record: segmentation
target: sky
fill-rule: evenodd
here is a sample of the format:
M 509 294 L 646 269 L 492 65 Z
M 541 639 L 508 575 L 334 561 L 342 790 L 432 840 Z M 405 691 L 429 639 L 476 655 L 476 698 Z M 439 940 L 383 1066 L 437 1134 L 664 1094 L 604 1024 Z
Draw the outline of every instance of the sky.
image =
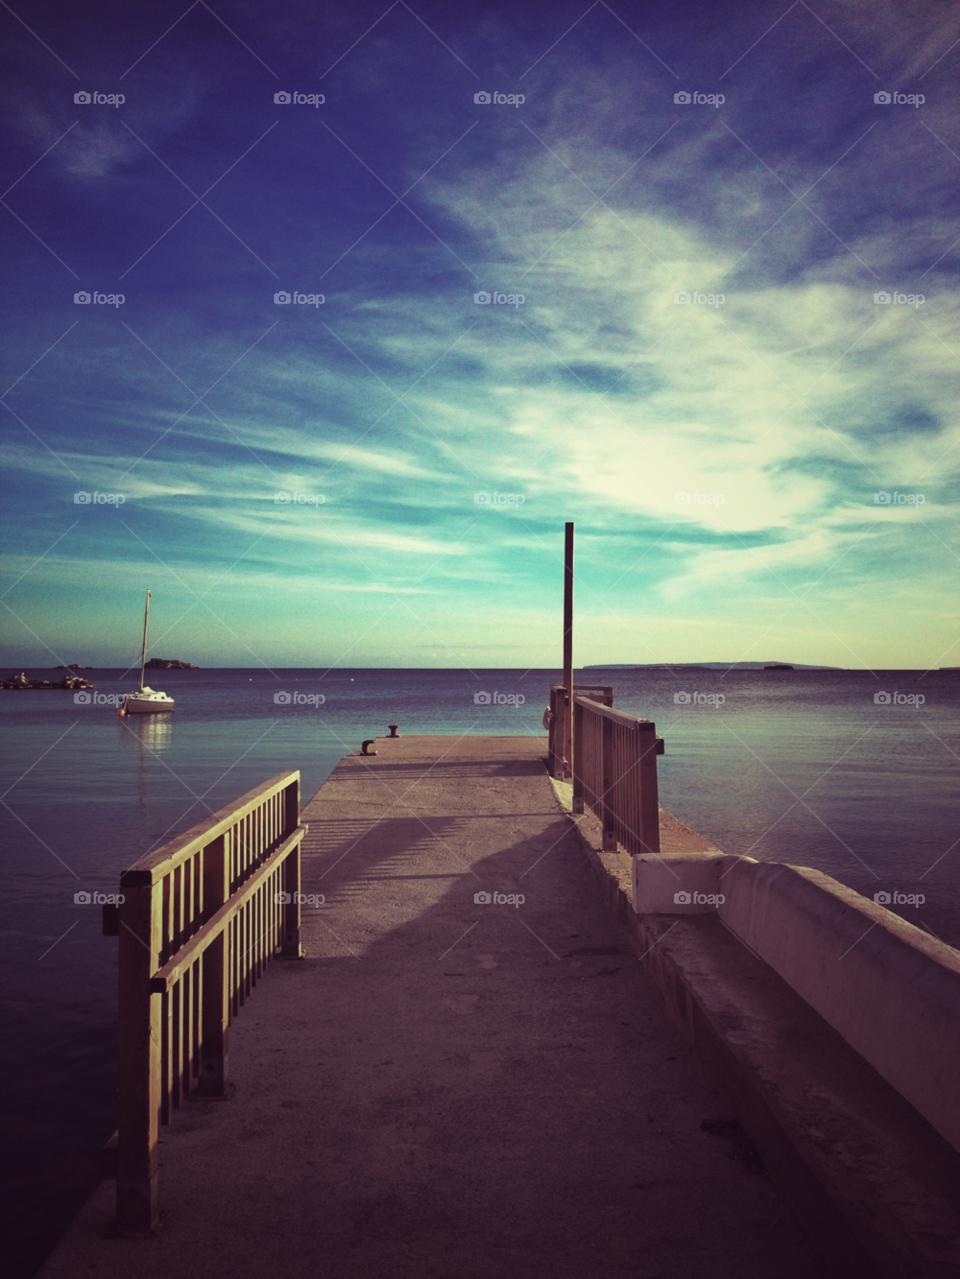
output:
M 870 669 L 958 666 L 957 529 L 960 191 L 960 9 L 937 2 L 480 4 L 246 3 L 3 4 L 2 303 L 2 543 L 0 664 L 125 666 L 138 657 L 145 590 L 153 590 L 151 653 L 208 666 L 554 667 L 561 661 L 563 521 L 576 522 L 575 664 L 775 660 Z

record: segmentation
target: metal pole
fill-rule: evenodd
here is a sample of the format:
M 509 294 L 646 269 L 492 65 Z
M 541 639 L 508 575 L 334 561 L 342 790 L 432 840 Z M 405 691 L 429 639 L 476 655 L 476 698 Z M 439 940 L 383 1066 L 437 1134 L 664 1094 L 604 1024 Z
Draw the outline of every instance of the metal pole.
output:
M 564 609 L 563 660 L 563 680 L 566 692 L 566 713 L 564 717 L 564 740 L 563 745 L 565 769 L 565 776 L 572 777 L 573 751 L 573 661 L 572 651 L 573 631 L 574 536 L 574 522 L 565 522 Z
M 146 594 L 145 615 L 142 654 L 140 678 L 140 692 L 144 692 L 144 674 L 147 644 L 147 631 L 148 625 L 149 603 L 151 596 L 151 592 L 148 588 Z

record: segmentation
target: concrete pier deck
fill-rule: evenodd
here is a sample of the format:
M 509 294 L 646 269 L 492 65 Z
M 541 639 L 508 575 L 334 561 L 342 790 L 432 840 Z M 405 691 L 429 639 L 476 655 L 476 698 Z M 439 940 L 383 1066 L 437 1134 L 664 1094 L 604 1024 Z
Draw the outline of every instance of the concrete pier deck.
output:
M 378 738 L 376 758 L 346 757 L 304 811 L 303 891 L 326 900 L 304 910 L 304 961 L 273 963 L 231 1029 L 229 1101 L 187 1101 L 162 1134 L 160 1166 L 161 1233 L 150 1241 L 107 1238 L 116 1186 L 104 1181 L 40 1272 L 43 1279 L 95 1274 L 101 1279 L 194 1279 L 195 1275 L 492 1279 L 501 1276 L 790 1279 L 819 1272 L 819 1260 L 739 1132 L 729 1108 L 705 1077 L 608 909 L 544 767 L 542 738 Z

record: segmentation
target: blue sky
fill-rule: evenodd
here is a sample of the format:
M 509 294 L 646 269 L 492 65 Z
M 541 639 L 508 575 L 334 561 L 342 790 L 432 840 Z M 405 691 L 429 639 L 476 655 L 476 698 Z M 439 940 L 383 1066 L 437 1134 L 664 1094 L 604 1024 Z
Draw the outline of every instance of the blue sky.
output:
M 550 666 L 559 663 L 563 520 L 577 522 L 577 663 L 776 659 L 865 668 L 957 666 L 958 244 L 960 13 L 942 4 L 495 4 L 244 4 L 68 5 L 39 2 L 0 9 L 5 46 L 3 183 L 3 633 L 0 658 L 6 665 L 125 664 L 136 655 L 144 589 L 153 589 L 154 652 L 209 665 Z M 324 296 L 322 305 L 274 302 L 281 291 Z M 274 102 L 276 92 L 325 95 L 323 104 Z M 126 100 L 74 103 L 78 91 Z M 84 291 L 124 303 L 75 303 Z M 525 100 L 475 102 L 478 92 Z

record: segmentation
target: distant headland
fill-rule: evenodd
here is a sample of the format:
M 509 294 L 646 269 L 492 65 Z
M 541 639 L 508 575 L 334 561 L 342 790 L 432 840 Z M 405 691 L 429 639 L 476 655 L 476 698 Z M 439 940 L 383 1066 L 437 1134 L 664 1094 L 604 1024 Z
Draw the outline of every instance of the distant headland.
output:
M 798 663 L 790 664 L 779 662 L 741 662 L 737 662 L 667 663 L 631 664 L 597 664 L 581 667 L 582 670 L 682 670 L 686 671 L 719 670 L 759 671 L 764 670 L 795 670 L 832 671 L 845 669 L 832 666 L 807 665 Z

